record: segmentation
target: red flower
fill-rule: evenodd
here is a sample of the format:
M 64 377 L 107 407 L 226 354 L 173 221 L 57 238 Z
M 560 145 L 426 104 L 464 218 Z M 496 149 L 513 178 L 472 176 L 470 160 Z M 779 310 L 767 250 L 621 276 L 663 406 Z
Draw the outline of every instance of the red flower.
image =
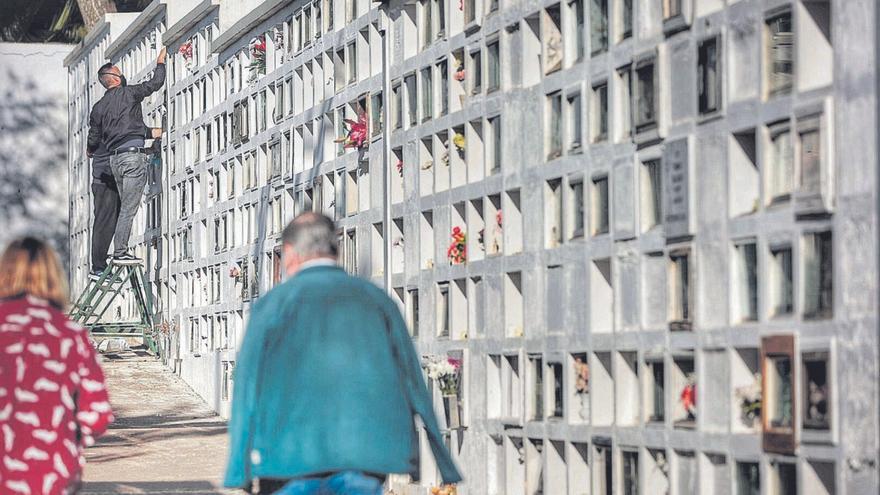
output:
M 454 227 L 451 235 L 452 241 L 447 250 L 447 256 L 452 264 L 460 264 L 466 262 L 467 257 L 466 246 L 466 235 L 461 229 L 461 227 Z
M 266 43 L 265 36 L 262 35 L 253 39 L 251 42 L 250 49 L 251 47 L 252 52 L 266 52 Z
M 680 399 L 685 410 L 689 411 L 696 408 L 696 393 L 694 384 L 689 384 L 684 387 L 681 393 Z
M 191 59 L 193 55 L 193 51 L 192 42 L 186 42 L 180 46 L 178 52 L 182 55 L 187 59 Z
M 357 122 L 350 119 L 344 119 L 344 124 L 346 135 L 336 140 L 335 142 L 344 144 L 343 149 L 353 148 L 362 149 L 365 145 L 367 140 L 368 134 L 367 116 L 365 112 L 360 112 Z M 402 163 L 399 169 L 399 173 L 402 168 Z

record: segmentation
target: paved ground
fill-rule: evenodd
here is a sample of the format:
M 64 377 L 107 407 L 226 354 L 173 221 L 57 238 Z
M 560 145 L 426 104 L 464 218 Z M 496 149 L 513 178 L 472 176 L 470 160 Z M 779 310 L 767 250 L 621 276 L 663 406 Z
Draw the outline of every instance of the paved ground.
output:
M 218 490 L 224 466 L 227 440 L 225 422 L 218 417 L 178 378 L 164 369 L 159 361 L 143 352 L 137 351 L 103 355 L 103 367 L 107 376 L 111 400 L 117 420 L 95 446 L 87 449 L 84 494 L 239 494 L 244 492 Z

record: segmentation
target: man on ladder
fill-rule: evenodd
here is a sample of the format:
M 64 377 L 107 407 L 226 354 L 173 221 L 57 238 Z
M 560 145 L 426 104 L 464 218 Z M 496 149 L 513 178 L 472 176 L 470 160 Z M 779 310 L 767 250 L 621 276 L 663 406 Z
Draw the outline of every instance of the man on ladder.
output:
M 108 252 L 116 227 L 121 205 L 118 186 L 111 172 L 110 163 L 111 155 L 102 143 L 92 157 L 92 191 L 94 211 L 93 227 L 91 241 L 91 268 L 89 274 L 91 280 L 98 281 L 108 265 Z M 144 138 L 154 140 L 153 150 L 155 154 L 162 132 L 162 128 L 150 128 L 144 125 Z
M 145 146 L 143 116 L 141 103 L 146 97 L 160 89 L 164 85 L 166 72 L 165 67 L 166 50 L 163 46 L 158 56 L 156 68 L 151 79 L 141 84 L 128 86 L 118 66 L 109 63 L 102 66 L 98 73 L 99 81 L 107 90 L 103 96 L 93 107 L 90 115 L 87 150 L 92 156 L 102 144 L 110 154 L 110 168 L 119 192 L 120 208 L 115 227 L 113 261 L 117 263 L 137 263 L 141 262 L 128 249 L 128 243 L 134 218 L 141 201 L 146 181 L 146 169 L 148 162 L 148 150 Z
M 105 334 L 112 334 L 114 328 L 118 333 L 131 327 L 140 328 L 146 337 L 152 326 L 151 295 L 146 283 L 141 260 L 128 251 L 128 243 L 134 218 L 141 201 L 146 183 L 146 172 L 153 150 L 145 148 L 145 138 L 159 138 L 161 131 L 148 129 L 143 125 L 142 101 L 163 86 L 165 79 L 165 65 L 166 49 L 162 48 L 157 59 L 157 65 L 152 77 L 142 84 L 128 86 L 118 66 L 107 63 L 98 72 L 99 81 L 107 90 L 103 97 L 95 104 L 90 115 L 87 151 L 90 157 L 95 157 L 93 175 L 99 179 L 100 167 L 106 166 L 105 160 L 109 155 L 109 167 L 118 195 L 118 203 L 114 204 L 110 186 L 101 191 L 103 195 L 95 198 L 96 216 L 96 233 L 102 232 L 93 238 L 91 280 L 70 311 L 70 318 L 90 328 L 101 326 Z M 138 309 L 139 321 L 132 323 L 103 323 L 102 318 L 127 282 L 130 287 Z M 106 252 L 109 245 L 109 231 L 98 227 L 98 219 L 106 220 L 118 215 L 113 227 L 114 250 L 110 266 L 106 264 Z

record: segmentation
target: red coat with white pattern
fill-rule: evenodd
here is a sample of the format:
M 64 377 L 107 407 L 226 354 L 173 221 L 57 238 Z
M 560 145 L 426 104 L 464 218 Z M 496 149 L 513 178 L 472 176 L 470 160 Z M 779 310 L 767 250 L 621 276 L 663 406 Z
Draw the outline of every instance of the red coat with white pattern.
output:
M 84 461 L 82 456 L 83 448 L 94 443 L 94 439 L 104 432 L 113 419 L 102 372 L 87 333 L 80 325 L 72 322 L 60 311 L 44 301 L 29 296 L 0 302 L 0 494 L 62 494 L 79 474 Z

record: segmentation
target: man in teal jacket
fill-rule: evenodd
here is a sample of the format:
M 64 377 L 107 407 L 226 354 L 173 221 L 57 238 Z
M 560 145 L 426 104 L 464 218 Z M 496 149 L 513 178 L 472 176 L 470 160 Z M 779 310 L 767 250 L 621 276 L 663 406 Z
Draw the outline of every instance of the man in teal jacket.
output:
M 418 437 L 413 416 L 420 415 L 444 483 L 457 483 L 462 479 L 443 443 L 418 358 L 397 306 L 384 292 L 368 281 L 350 276 L 336 265 L 337 241 L 333 221 L 322 215 L 307 212 L 293 220 L 283 231 L 283 263 L 286 280 L 254 304 L 236 365 L 230 426 L 230 453 L 224 485 L 252 489 L 256 493 L 378 495 L 387 473 L 417 473 Z

